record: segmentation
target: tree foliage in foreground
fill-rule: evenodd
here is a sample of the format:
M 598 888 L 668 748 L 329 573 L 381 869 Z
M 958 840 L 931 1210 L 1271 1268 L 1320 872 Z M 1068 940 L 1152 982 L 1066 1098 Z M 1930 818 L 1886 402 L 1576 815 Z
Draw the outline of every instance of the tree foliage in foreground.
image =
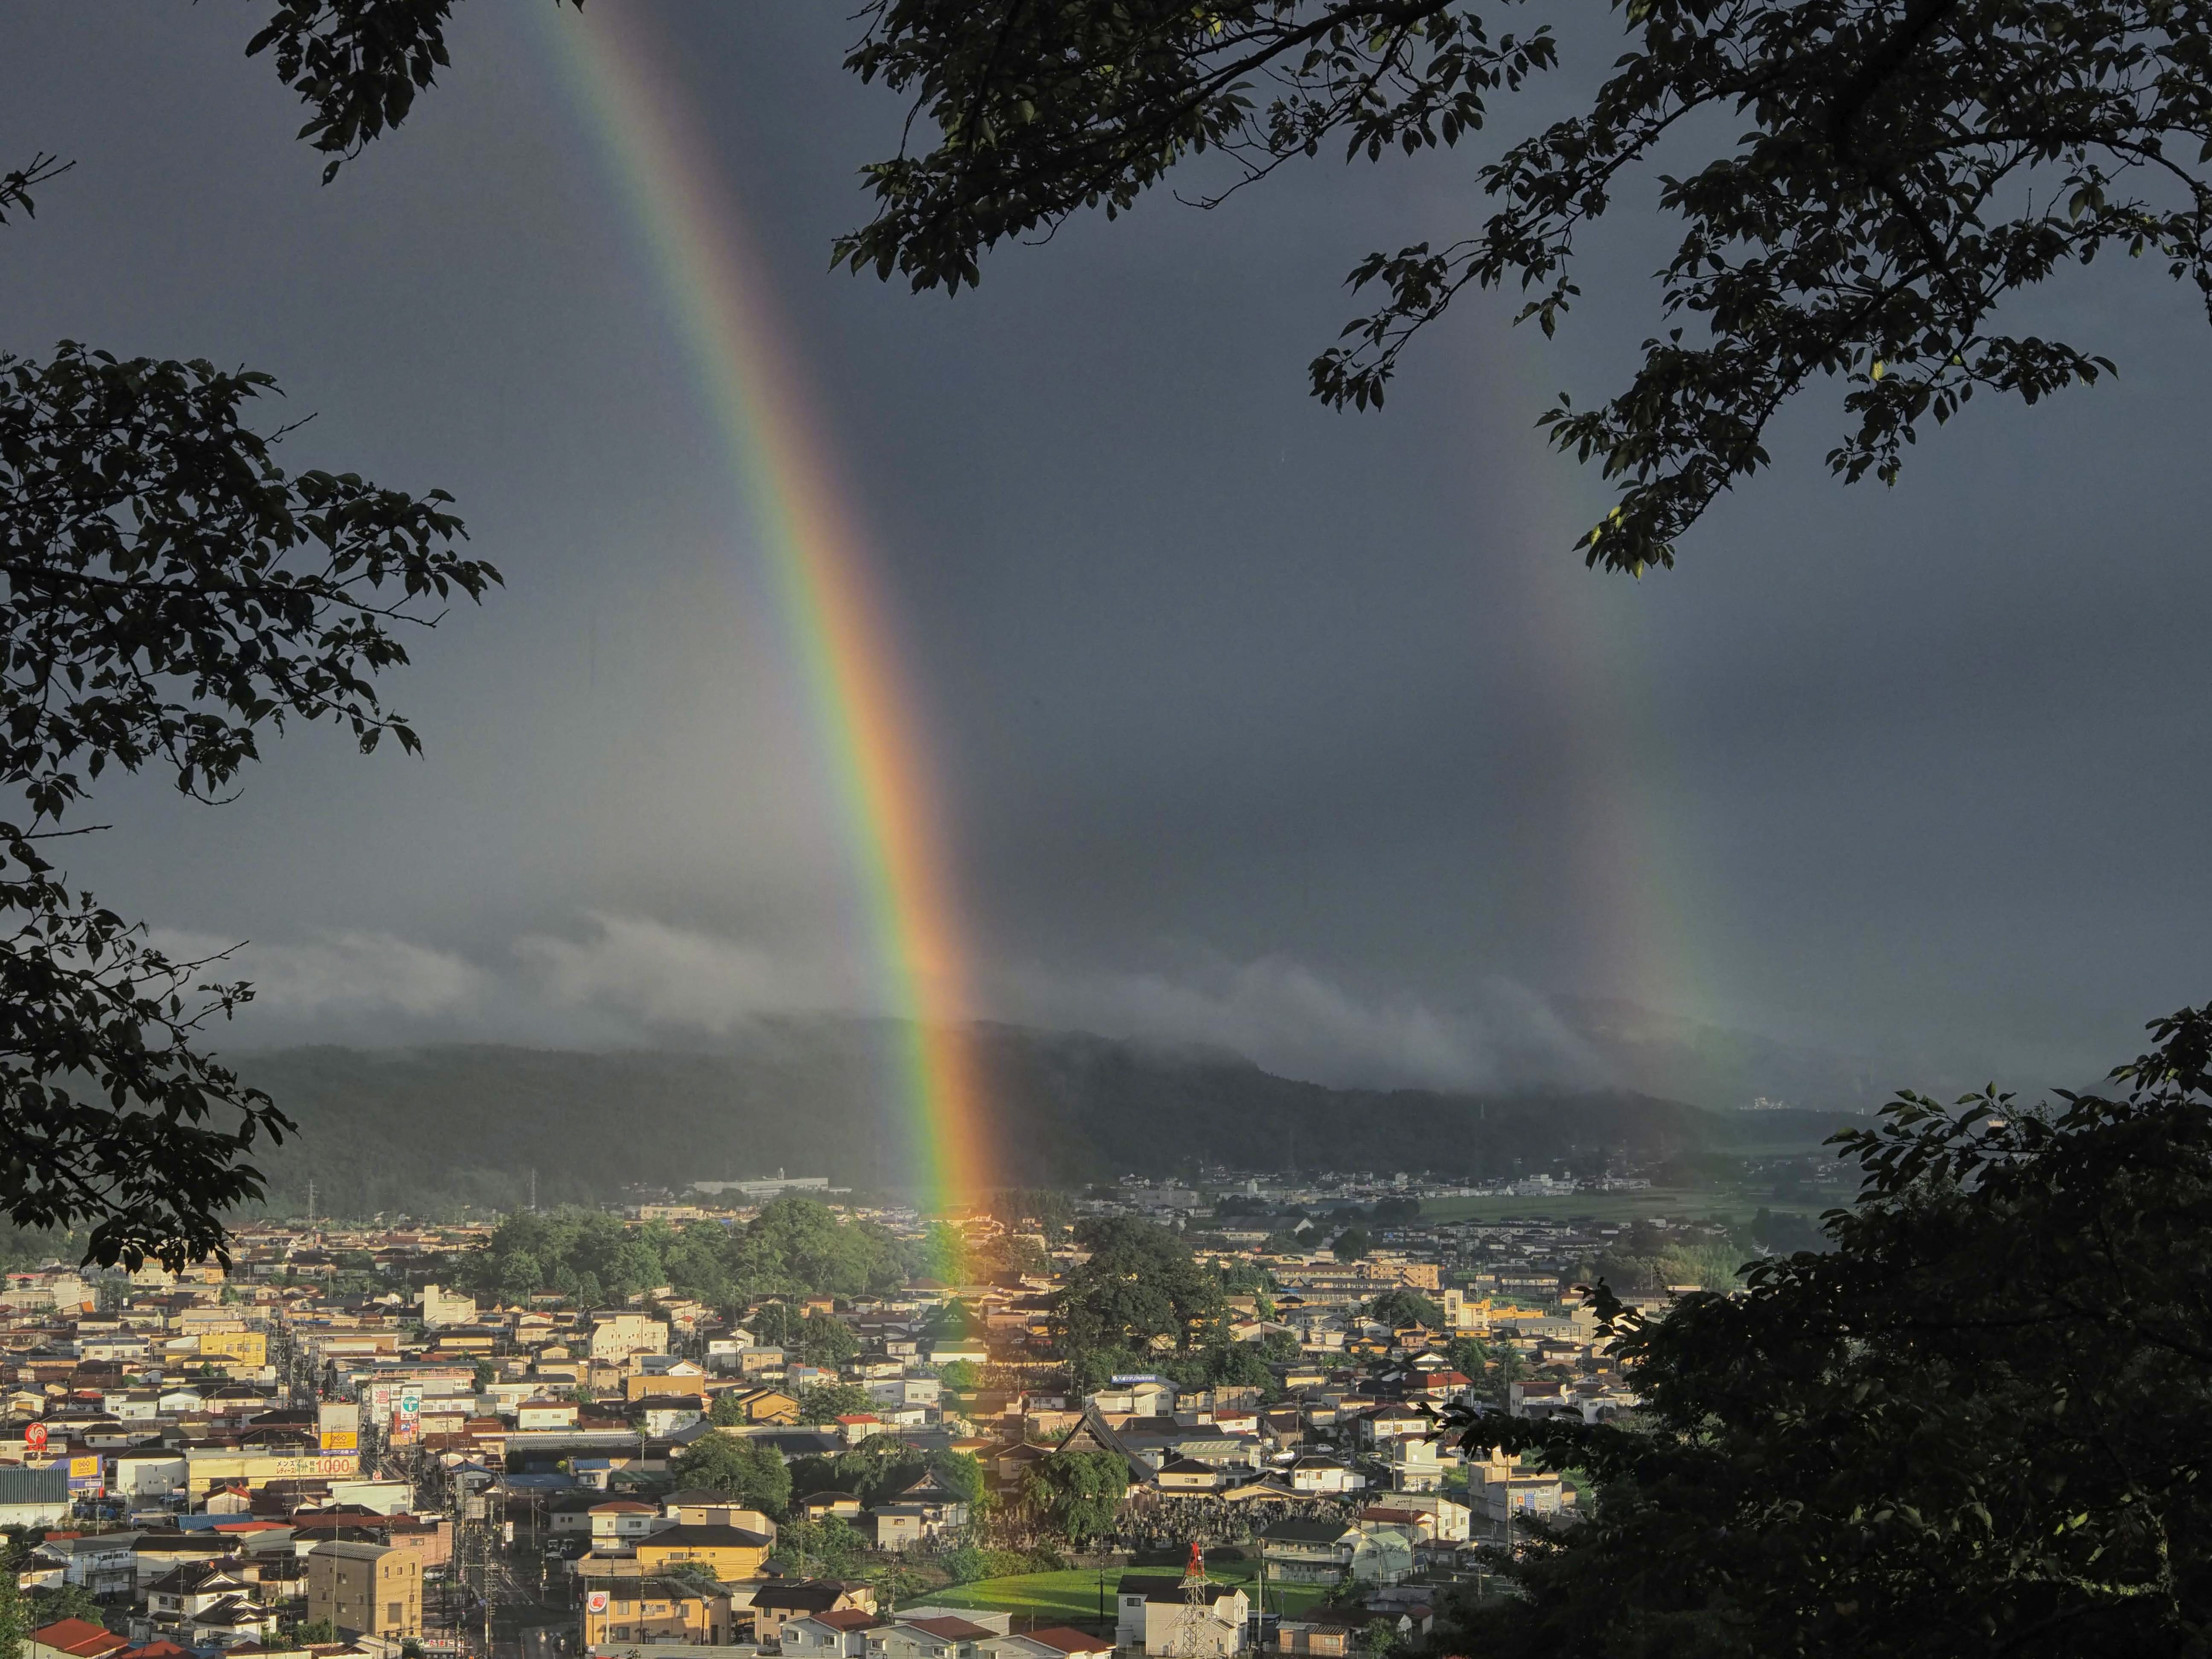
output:
M 2198 0 L 1633 0 L 1614 7 L 1625 37 L 1609 73 L 1574 112 L 1486 155 L 1474 179 L 1488 207 L 1440 239 L 1360 260 L 1350 282 L 1376 300 L 1310 367 L 1314 392 L 1331 404 L 1376 405 L 1410 342 L 1469 286 L 1519 290 L 1522 318 L 1551 333 L 1575 300 L 1577 244 L 1619 196 L 1655 189 L 1678 234 L 1658 276 L 1665 327 L 1623 391 L 1594 409 L 1561 404 L 1542 419 L 1555 441 L 1620 482 L 1618 505 L 1583 540 L 1589 562 L 1630 572 L 1672 562 L 1676 543 L 1722 490 L 1766 464 L 1765 428 L 1784 403 L 1816 380 L 1841 386 L 1844 428 L 1828 464 L 1844 478 L 1895 477 L 1906 447 L 1981 391 L 2036 400 L 2112 366 L 2064 342 L 2004 330 L 2002 302 L 2059 270 L 2108 255 L 2142 258 L 2212 295 L 2212 4 Z M 1519 28 L 1510 0 L 872 0 L 848 67 L 908 99 L 908 143 L 868 170 L 876 216 L 836 245 L 842 261 L 925 288 L 975 283 L 982 252 L 1004 240 L 1043 236 L 1081 210 L 1120 214 L 1180 165 L 1212 150 L 1219 163 L 1194 186 L 1209 204 L 1324 147 L 1365 159 L 1460 144 L 1489 125 L 1495 102 L 1559 61 L 1547 26 Z
M 1741 1296 L 1686 1296 L 1661 1321 L 1640 1323 L 1599 1287 L 1649 1421 L 1645 1430 L 1458 1416 L 1470 1449 L 1502 1443 L 1593 1476 L 1598 1494 L 1589 1519 L 1541 1539 L 1516 1569 L 1527 1597 L 1476 1614 L 1459 1650 L 1495 1654 L 1948 1656 L 2203 1653 L 2212 1608 L 2212 1005 L 2154 1023 L 2154 1050 L 2112 1073 L 2124 1094 L 2072 1096 L 2034 1111 L 1994 1091 L 1947 1109 L 1909 1093 L 1886 1109 L 1879 1126 L 1837 1138 L 1863 1172 L 1861 1201 L 1827 1218 L 1831 1249 L 1754 1264 Z
M 254 416 L 276 386 L 268 375 L 193 361 L 129 359 L 64 341 L 45 360 L 0 349 L 0 1211 L 20 1226 L 83 1231 L 88 1261 L 137 1266 L 149 1255 L 171 1266 L 224 1252 L 223 1210 L 264 1194 L 252 1150 L 292 1127 L 271 1100 L 191 1046 L 204 1026 L 250 998 L 248 987 L 202 982 L 212 961 L 179 961 L 149 945 L 144 929 L 68 884 L 54 842 L 97 826 L 64 823 L 106 772 L 161 769 L 187 795 L 220 799 L 287 720 L 337 721 L 367 753 L 388 737 L 413 751 L 416 733 L 379 701 L 374 678 L 407 660 L 400 628 L 431 624 L 454 595 L 480 599 L 498 573 L 455 551 L 461 528 L 441 491 L 418 499 L 345 472 L 285 471 Z M 279 0 L 247 53 L 272 50 L 280 78 L 310 106 L 307 137 L 339 161 L 399 120 L 445 58 L 442 33 L 451 0 Z M 33 215 L 35 192 L 70 167 L 43 151 L 0 177 L 0 224 Z
M 195 1258 L 222 1249 L 221 1210 L 262 1194 L 250 1150 L 291 1127 L 270 1100 L 191 1046 L 203 1024 L 248 999 L 245 986 L 198 984 L 209 963 L 175 960 L 149 945 L 143 929 L 68 884 L 53 860 L 91 787 L 108 771 L 163 770 L 185 794 L 217 799 L 288 720 L 337 721 L 368 752 L 387 737 L 415 750 L 415 732 L 378 700 L 374 677 L 407 660 L 398 626 L 430 623 L 454 595 L 479 599 L 498 574 L 453 550 L 461 529 L 441 492 L 416 499 L 349 474 L 285 471 L 251 416 L 276 387 L 268 376 L 191 362 L 127 360 L 66 342 L 45 362 L 0 354 L 0 783 L 13 807 L 0 822 L 0 1205 L 19 1225 L 86 1231 L 88 1258 L 105 1263 Z

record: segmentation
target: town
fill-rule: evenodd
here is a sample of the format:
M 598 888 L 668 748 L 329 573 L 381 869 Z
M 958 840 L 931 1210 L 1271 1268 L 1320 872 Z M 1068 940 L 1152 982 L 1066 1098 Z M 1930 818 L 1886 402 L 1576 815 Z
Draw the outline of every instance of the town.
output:
M 646 1649 L 850 1659 L 1048 1659 L 1073 1654 L 1376 1654 L 1426 1632 L 1443 1597 L 1481 1594 L 1518 1535 L 1573 1522 L 1576 1482 L 1442 1433 L 1443 1408 L 1604 1421 L 1636 1410 L 1578 1279 L 1601 1267 L 1646 1310 L 1693 1285 L 1662 1283 L 1668 1264 L 1726 1260 L 1727 1236 L 1698 1224 L 1574 1218 L 1578 1200 L 1644 1183 L 1537 1177 L 1517 1184 L 1531 1215 L 1450 1219 L 1468 1192 L 1402 1176 L 1285 1177 L 1212 1170 L 1189 1183 L 1017 1194 L 945 1217 L 854 1202 L 824 1176 L 704 1184 L 607 1211 L 529 1212 L 469 1223 L 260 1221 L 234 1230 L 230 1262 L 107 1273 L 50 1261 L 9 1273 L 0 1301 L 7 1406 L 0 1446 L 0 1508 L 33 1659 L 623 1656 Z

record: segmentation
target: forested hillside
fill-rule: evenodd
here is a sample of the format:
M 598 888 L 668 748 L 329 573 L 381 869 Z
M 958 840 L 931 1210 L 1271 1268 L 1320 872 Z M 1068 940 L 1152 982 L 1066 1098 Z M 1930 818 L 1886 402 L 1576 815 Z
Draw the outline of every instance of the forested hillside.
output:
M 518 1204 L 535 1170 L 540 1204 L 606 1199 L 636 1182 L 680 1188 L 694 1180 L 808 1172 L 860 1189 L 895 1188 L 909 1177 L 916 1124 L 888 1068 L 883 1023 L 825 1019 L 765 1024 L 722 1051 L 586 1053 L 464 1045 L 392 1052 L 307 1048 L 243 1056 L 240 1068 L 300 1122 L 301 1133 L 265 1158 L 276 1208 L 297 1209 L 313 1178 L 319 1210 L 336 1214 Z M 1267 1170 L 1423 1170 L 1476 1176 L 1723 1152 L 1752 1133 L 1816 1141 L 1834 1120 L 1823 1115 L 1715 1113 L 1635 1093 L 1538 1091 L 1483 1096 L 1335 1090 L 1273 1076 L 1233 1055 L 1155 1049 L 1089 1036 L 994 1027 L 982 1033 L 993 1136 L 1009 1182 L 1067 1186 L 1128 1174 L 1172 1176 L 1208 1161 Z

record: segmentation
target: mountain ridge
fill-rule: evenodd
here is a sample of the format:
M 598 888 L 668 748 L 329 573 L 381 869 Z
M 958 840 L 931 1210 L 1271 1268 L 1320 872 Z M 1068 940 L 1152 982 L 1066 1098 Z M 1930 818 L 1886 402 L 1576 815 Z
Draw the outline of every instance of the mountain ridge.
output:
M 312 1178 L 325 1214 L 513 1207 L 536 1172 L 539 1202 L 607 1201 L 634 1184 L 681 1189 L 693 1181 L 805 1171 L 858 1189 L 896 1190 L 910 1181 L 921 1126 L 896 1073 L 900 1030 L 890 1020 L 822 1017 L 763 1020 L 715 1047 L 586 1051 L 457 1043 L 374 1051 L 325 1045 L 235 1054 L 239 1072 L 298 1121 L 301 1133 L 256 1158 L 270 1178 L 270 1208 L 299 1207 Z M 1838 1121 L 1832 1113 L 1719 1113 L 1635 1091 L 1534 1087 L 1477 1091 L 1342 1089 L 1274 1075 L 1241 1056 L 1208 1049 L 1168 1049 L 1089 1034 L 988 1024 L 974 1030 L 986 1104 L 978 1132 L 996 1153 L 998 1179 L 1012 1186 L 1076 1186 L 1128 1176 L 1187 1176 L 1201 1164 L 1274 1170 L 1421 1170 L 1472 1178 L 1672 1158 L 1785 1138 L 1814 1143 Z

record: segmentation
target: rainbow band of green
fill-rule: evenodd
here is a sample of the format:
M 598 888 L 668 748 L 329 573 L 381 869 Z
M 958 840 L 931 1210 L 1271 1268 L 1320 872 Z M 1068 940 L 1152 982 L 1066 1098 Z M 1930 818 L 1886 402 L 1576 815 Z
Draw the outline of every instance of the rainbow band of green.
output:
M 722 443 L 732 477 L 769 566 L 782 627 L 805 683 L 860 885 L 886 1005 L 898 1031 L 897 1085 L 909 1118 L 913 1181 L 925 1209 L 975 1201 L 988 1188 L 975 1058 L 967 1031 L 969 960 L 951 896 L 925 748 L 915 729 L 861 535 L 851 519 L 793 367 L 780 350 L 769 293 L 745 255 L 742 222 L 707 148 L 689 128 L 672 79 L 656 71 L 635 18 L 625 26 L 611 8 L 575 14 L 532 4 L 568 90 L 668 298 L 706 414 Z

